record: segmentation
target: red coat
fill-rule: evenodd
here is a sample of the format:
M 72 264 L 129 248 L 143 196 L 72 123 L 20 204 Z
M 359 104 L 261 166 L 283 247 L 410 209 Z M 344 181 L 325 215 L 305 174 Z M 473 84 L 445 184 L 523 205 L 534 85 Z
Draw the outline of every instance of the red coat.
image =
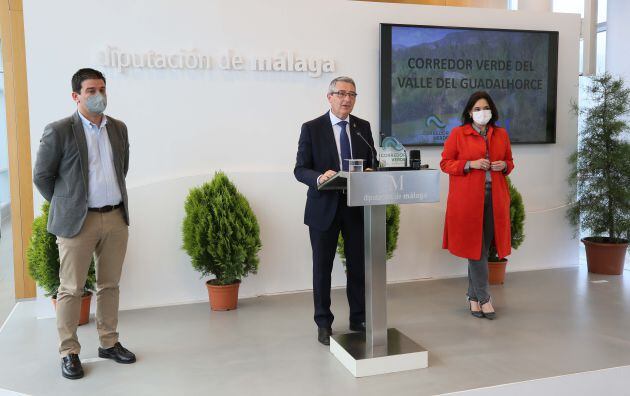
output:
M 449 174 L 449 187 L 443 241 L 443 247 L 456 256 L 476 260 L 480 259 L 482 240 L 483 214 L 485 187 L 485 170 L 471 169 L 467 174 L 463 172 L 466 162 L 486 157 L 486 143 L 483 137 L 476 132 L 470 124 L 453 128 L 445 142 L 440 165 L 442 171 Z M 508 164 L 505 173 L 491 170 L 495 242 L 498 255 L 501 259 L 511 253 L 510 208 L 510 200 L 506 177 L 514 168 L 509 137 L 504 128 L 488 126 L 487 138 L 490 152 L 489 161 L 503 160 Z

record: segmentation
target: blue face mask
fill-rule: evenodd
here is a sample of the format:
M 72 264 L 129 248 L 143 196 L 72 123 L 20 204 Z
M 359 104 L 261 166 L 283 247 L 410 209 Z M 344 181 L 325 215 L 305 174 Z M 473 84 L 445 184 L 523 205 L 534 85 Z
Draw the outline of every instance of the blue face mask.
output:
M 107 106 L 107 99 L 105 95 L 100 93 L 95 93 L 97 94 L 92 95 L 86 99 L 86 106 L 89 111 L 94 114 L 102 114 Z

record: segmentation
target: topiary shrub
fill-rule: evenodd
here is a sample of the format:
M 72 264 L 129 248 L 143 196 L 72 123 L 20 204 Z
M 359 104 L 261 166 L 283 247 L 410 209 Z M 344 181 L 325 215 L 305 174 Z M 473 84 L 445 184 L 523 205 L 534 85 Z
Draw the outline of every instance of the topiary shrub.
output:
M 593 242 L 617 244 L 627 243 L 630 238 L 630 142 L 624 135 L 630 131 L 630 123 L 627 118 L 630 114 L 630 88 L 624 86 L 624 80 L 606 73 L 592 78 L 587 91 L 591 106 L 583 109 L 574 104 L 574 111 L 584 119 L 579 134 L 580 138 L 578 149 L 569 158 L 572 169 L 568 179 L 571 190 L 568 200 L 570 205 L 567 214 L 569 221 L 574 227 L 576 235 L 582 230 L 591 234 L 589 240 Z
M 58 247 L 56 241 L 56 236 L 47 231 L 47 227 L 49 207 L 49 203 L 45 202 L 42 206 L 42 211 L 41 215 L 35 218 L 32 224 L 32 232 L 26 254 L 28 264 L 29 274 L 44 291 L 46 296 L 56 298 L 56 294 L 60 283 L 59 276 L 59 272 L 60 264 Z M 94 290 L 95 281 L 95 265 L 92 259 L 85 287 L 86 292 Z
M 400 209 L 398 205 L 393 204 L 391 205 L 387 205 L 386 210 L 386 260 L 391 259 L 396 248 L 399 231 L 399 225 Z M 342 237 L 341 232 L 338 239 L 337 252 L 344 266 L 346 265 L 345 249 L 343 237 Z
M 211 182 L 206 183 L 199 187 L 191 189 L 185 203 L 185 217 L 183 223 L 183 248 L 191 258 L 193 268 L 204 276 L 212 274 L 217 278 L 210 283 L 217 285 L 233 284 L 249 274 L 257 272 L 259 260 L 258 253 L 261 247 L 258 222 L 245 197 L 240 193 L 223 172 L 216 172 Z
M 525 238 L 524 230 L 525 210 L 522 197 L 518 190 L 516 189 L 509 178 L 508 176 L 506 180 L 508 184 L 510 199 L 510 211 L 511 233 L 511 247 L 514 249 L 518 249 L 523 242 Z M 493 243 L 489 250 L 488 262 L 497 262 L 501 260 L 498 257 L 495 245 Z

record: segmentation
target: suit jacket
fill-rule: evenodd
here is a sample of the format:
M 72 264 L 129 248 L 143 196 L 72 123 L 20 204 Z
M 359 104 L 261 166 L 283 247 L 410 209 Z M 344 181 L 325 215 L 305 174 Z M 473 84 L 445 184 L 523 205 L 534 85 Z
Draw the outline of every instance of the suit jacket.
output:
M 297 180 L 309 186 L 307 193 L 307 198 L 304 217 L 304 223 L 310 227 L 323 231 L 329 228 L 335 216 L 339 199 L 345 199 L 345 196 L 341 197 L 339 191 L 317 191 L 317 177 L 329 170 L 340 171 L 339 157 L 329 113 L 323 115 L 302 125 L 294 173 Z M 353 158 L 365 160 L 365 166 L 374 168 L 378 165 L 372 162 L 373 157 L 371 151 L 374 147 L 370 123 L 350 114 L 349 127 Z M 369 144 L 362 140 L 357 134 L 361 135 Z
M 86 218 L 88 206 L 88 151 L 84 129 L 79 115 L 76 111 L 73 115 L 47 125 L 42 136 L 35 164 L 33 179 L 35 185 L 44 198 L 50 202 L 50 207 L 47 228 L 50 233 L 63 237 L 72 237 L 78 234 Z M 129 164 L 129 146 L 127 128 L 123 122 L 107 115 L 107 131 L 112 150 L 115 173 L 120 189 L 123 201 L 125 221 L 129 224 L 128 201 L 125 179 Z

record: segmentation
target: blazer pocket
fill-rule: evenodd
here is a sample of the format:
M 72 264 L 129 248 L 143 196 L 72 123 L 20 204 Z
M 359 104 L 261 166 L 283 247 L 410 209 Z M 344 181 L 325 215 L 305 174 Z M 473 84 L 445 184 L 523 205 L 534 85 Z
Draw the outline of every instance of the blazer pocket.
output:
M 76 206 L 74 201 L 66 197 L 62 196 L 54 196 L 52 197 L 51 206 L 53 206 L 58 210 L 60 209 L 64 211 L 64 213 L 75 208 Z

